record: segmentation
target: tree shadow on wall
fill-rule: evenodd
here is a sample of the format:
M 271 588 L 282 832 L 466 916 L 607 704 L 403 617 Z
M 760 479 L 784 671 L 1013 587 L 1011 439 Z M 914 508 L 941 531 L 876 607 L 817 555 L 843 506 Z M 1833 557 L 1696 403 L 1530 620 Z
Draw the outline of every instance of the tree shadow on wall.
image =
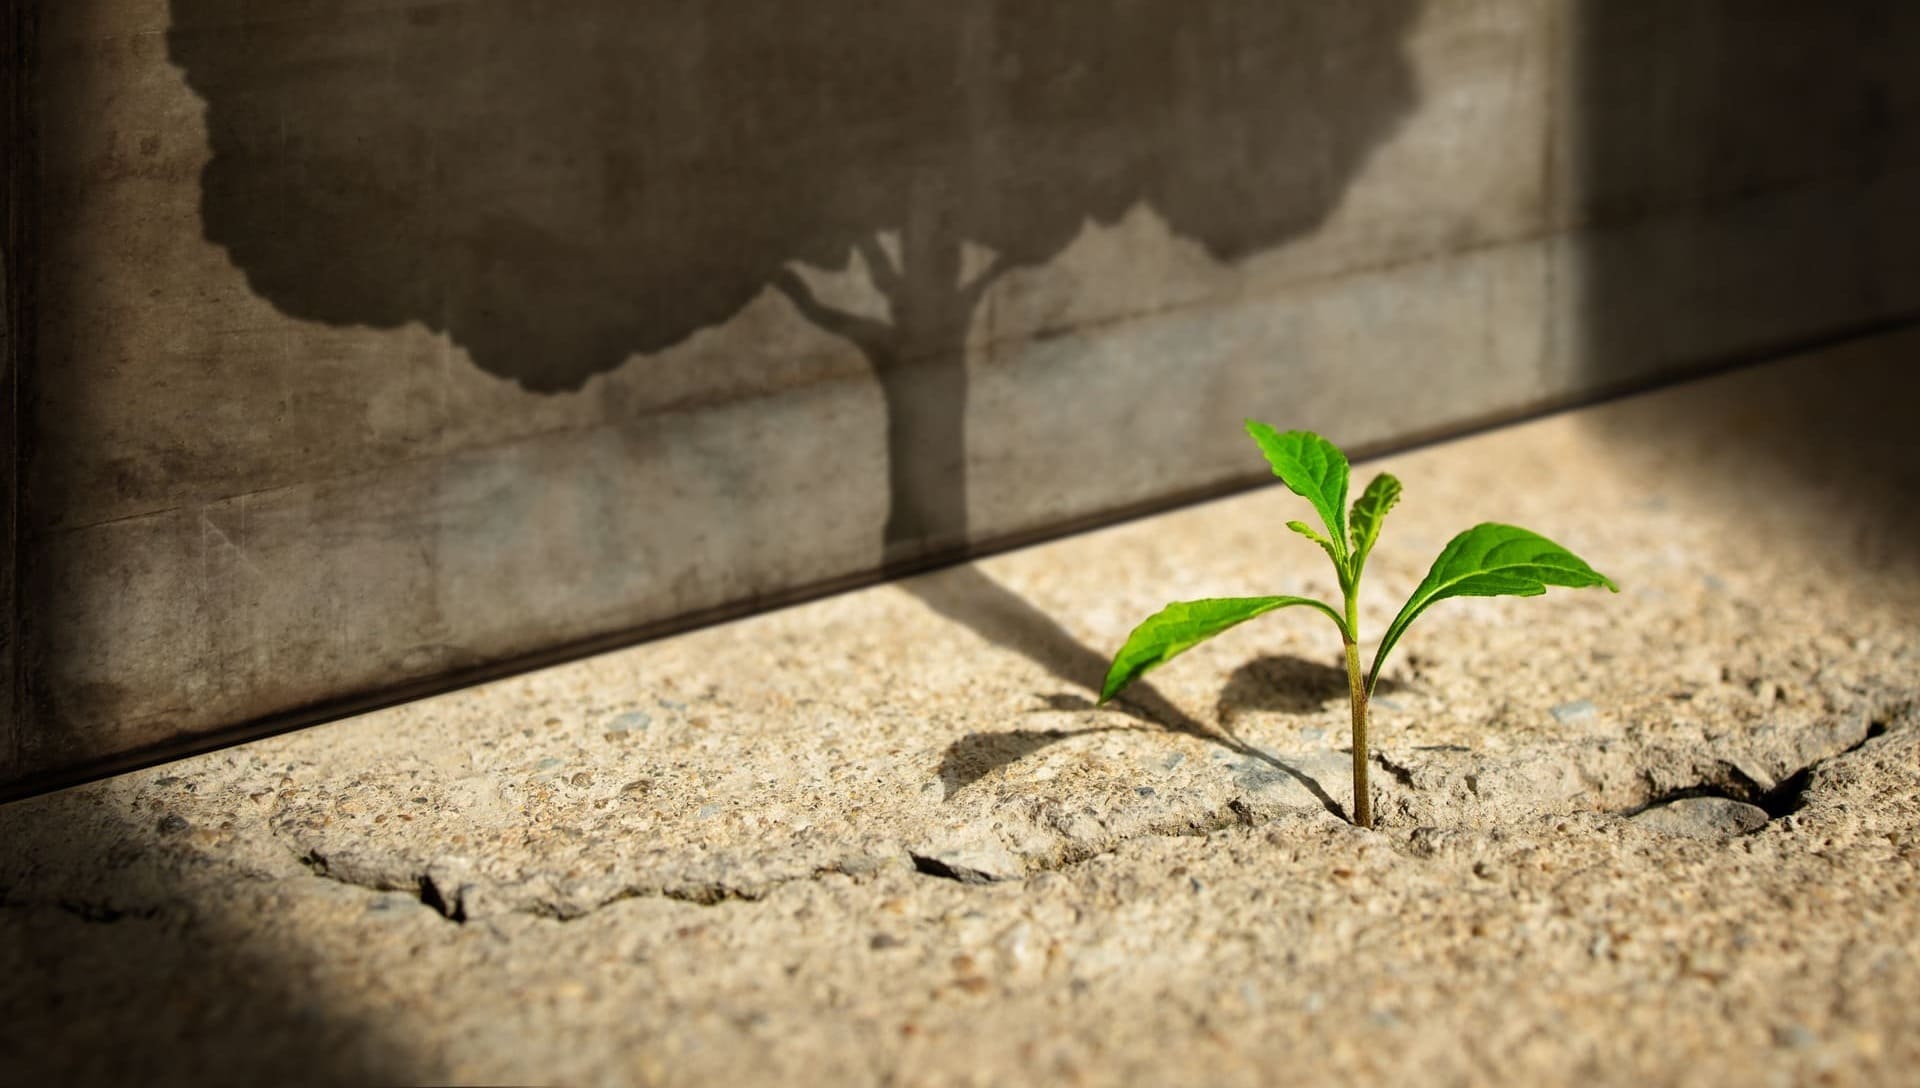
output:
M 804 318 L 859 348 L 885 395 L 890 496 L 883 559 L 895 573 L 966 545 L 965 340 L 984 293 L 1010 270 L 1048 263 L 1085 228 L 1145 207 L 1221 261 L 1237 260 L 1308 232 L 1328 215 L 1367 156 L 1412 107 L 1416 87 L 1401 48 L 1418 0 L 1326 4 L 1304 0 L 966 0 L 937 4 L 820 1 L 574 0 L 554 6 L 495 0 L 348 11 L 338 0 L 269 19 L 232 0 L 173 0 L 169 52 L 204 101 L 213 156 L 203 172 L 203 228 L 245 274 L 253 290 L 290 316 L 329 324 L 393 328 L 415 321 L 451 337 L 481 368 L 536 392 L 557 393 L 728 320 L 770 286 Z M 806 268 L 863 272 L 880 313 L 837 307 L 810 288 Z
M 1417 89 L 1401 47 L 1419 0 L 1327 4 L 1301 0 L 977 0 L 931 5 L 825 0 L 816 3 L 575 0 L 558 8 L 501 1 L 271 19 L 244 16 L 233 0 L 174 0 L 170 53 L 205 102 L 213 154 L 203 176 L 206 237 L 225 247 L 254 290 L 292 317 L 389 329 L 414 321 L 448 335 L 485 371 L 553 395 L 729 319 L 770 286 L 802 317 L 859 348 L 885 396 L 890 509 L 882 532 L 884 569 L 896 575 L 958 553 L 967 544 L 966 339 L 985 293 L 1009 271 L 1049 263 L 1090 223 L 1109 223 L 1142 206 L 1220 261 L 1235 261 L 1306 234 L 1326 219 L 1370 153 L 1413 107 Z M 1105 663 L 1016 596 L 977 573 L 907 586 L 936 611 L 1032 658 L 1083 689 L 1096 690 Z M 850 310 L 815 293 L 808 269 L 852 273 L 870 285 L 878 310 Z M 1179 730 L 1207 732 L 1143 685 L 1133 698 L 1144 717 Z

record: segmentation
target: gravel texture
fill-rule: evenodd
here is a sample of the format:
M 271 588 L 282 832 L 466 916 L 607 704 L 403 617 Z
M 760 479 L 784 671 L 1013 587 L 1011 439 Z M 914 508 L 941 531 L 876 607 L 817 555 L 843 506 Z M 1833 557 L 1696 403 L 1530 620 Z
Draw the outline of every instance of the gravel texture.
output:
M 0 1047 L 24 1082 L 912 1083 L 1363 1083 L 1902 1082 L 1920 1063 L 1920 452 L 1909 432 L 1917 335 L 1906 333 L 1363 464 L 1396 472 L 1408 488 L 1370 564 L 1361 622 L 1376 635 L 1450 533 L 1480 520 L 1512 521 L 1559 539 L 1624 588 L 1442 604 L 1403 643 L 1375 708 L 1377 831 L 1354 830 L 1338 640 L 1321 616 L 1275 613 L 1192 651 L 1104 710 L 1090 702 L 1108 652 L 1167 599 L 1250 593 L 1335 593 L 1322 556 L 1281 528 L 1306 505 L 1278 487 L 0 807 Z

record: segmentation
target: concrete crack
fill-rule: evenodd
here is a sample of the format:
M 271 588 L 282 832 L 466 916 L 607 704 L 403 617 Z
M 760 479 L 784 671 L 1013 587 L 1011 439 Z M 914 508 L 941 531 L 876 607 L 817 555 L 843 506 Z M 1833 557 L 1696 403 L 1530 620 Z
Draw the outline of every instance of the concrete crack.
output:
M 887 868 L 865 857 L 819 866 L 805 873 L 740 884 L 717 880 L 693 880 L 675 883 L 629 883 L 606 896 L 582 903 L 537 895 L 513 902 L 500 902 L 516 889 L 540 879 L 538 873 L 513 884 L 497 886 L 463 878 L 460 869 L 435 862 L 405 876 L 373 876 L 332 866 L 320 850 L 295 851 L 302 866 L 314 877 L 370 892 L 410 894 L 447 921 L 462 924 L 500 914 L 520 914 L 560 922 L 577 921 L 614 904 L 633 899 L 658 898 L 705 907 L 760 901 L 787 885 L 838 875 L 859 881 Z M 1182 820 L 1096 844 L 1064 843 L 1048 856 L 1010 858 L 1015 871 L 989 873 L 950 856 L 927 851 L 901 850 L 895 860 L 925 875 L 972 885 L 1019 880 L 1042 873 L 1063 871 L 1116 851 L 1130 843 L 1165 838 L 1204 838 L 1224 829 L 1270 823 L 1274 816 L 1262 816 L 1236 799 L 1222 810 L 1199 818 Z
M 1263 807 L 1247 796 L 1236 796 L 1220 807 L 1117 831 L 1107 828 L 1075 833 L 1073 824 L 1034 813 L 1037 823 L 1056 837 L 1048 849 L 1015 851 L 979 846 L 946 848 L 896 845 L 801 870 L 796 867 L 739 881 L 695 871 L 586 888 L 545 872 L 516 870 L 508 880 L 486 873 L 468 858 L 449 856 L 426 861 L 381 856 L 332 858 L 317 848 L 293 849 L 302 867 L 314 876 L 369 891 L 410 894 L 441 917 L 458 924 L 503 914 L 520 914 L 561 922 L 576 921 L 627 899 L 656 898 L 705 907 L 760 901 L 787 885 L 836 875 L 859 881 L 889 869 L 907 869 L 932 878 L 967 884 L 1014 882 L 1044 873 L 1065 871 L 1133 844 L 1157 839 L 1202 838 L 1235 827 L 1259 827 L 1288 815 L 1319 818 L 1319 809 Z M 1719 796 L 1760 806 L 1774 819 L 1803 808 L 1814 772 L 1821 764 L 1851 753 L 1886 733 L 1896 717 L 1905 726 L 1910 709 L 1861 718 L 1861 730 L 1850 742 L 1792 769 L 1777 780 L 1765 769 L 1743 769 L 1737 759 L 1717 758 L 1694 770 L 1701 777 L 1683 788 L 1659 790 L 1651 777 L 1636 804 L 1614 812 L 1626 817 L 1684 797 Z M 1408 791 L 1414 791 L 1415 767 L 1376 752 L 1372 759 Z M 123 916 L 110 908 L 90 913 L 101 921 Z M 1643 752 L 1628 763 L 1650 761 L 1659 753 Z
M 1615 813 L 1624 817 L 1631 817 L 1678 801 L 1706 797 L 1715 797 L 1753 805 L 1765 811 L 1771 820 L 1794 814 L 1805 806 L 1812 776 L 1822 765 L 1859 751 L 1872 741 L 1889 733 L 1890 722 L 1910 715 L 1910 708 L 1901 708 L 1888 713 L 1872 715 L 1860 737 L 1843 747 L 1816 757 L 1789 771 L 1773 784 L 1757 780 L 1751 772 L 1727 760 L 1718 760 L 1713 772 L 1695 784 L 1659 791 L 1640 803 Z
M 1414 788 L 1413 773 L 1411 769 L 1394 761 L 1381 752 L 1376 751 L 1372 753 L 1372 761 L 1388 772 L 1404 787 L 1410 789 Z
M 157 906 L 134 907 L 121 907 L 105 901 L 62 897 L 43 903 L 0 897 L 0 910 L 29 911 L 36 909 L 54 909 L 70 915 L 88 924 L 111 925 L 128 919 L 152 920 L 161 916 L 162 910 Z

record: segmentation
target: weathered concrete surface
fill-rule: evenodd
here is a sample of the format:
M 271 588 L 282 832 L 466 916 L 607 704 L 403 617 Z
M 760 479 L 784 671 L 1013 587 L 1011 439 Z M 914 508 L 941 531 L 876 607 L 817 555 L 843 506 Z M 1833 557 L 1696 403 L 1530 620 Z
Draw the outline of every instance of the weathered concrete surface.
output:
M 1901 429 L 1920 335 L 1909 333 L 1384 461 L 1408 486 L 1372 562 L 1362 623 L 1375 633 L 1451 530 L 1501 518 L 1548 532 L 1618 579 L 1625 591 L 1443 604 L 1408 639 L 1377 704 L 1377 832 L 1348 827 L 1344 705 L 1325 623 L 1277 613 L 1183 656 L 1124 708 L 1091 709 L 1087 687 L 1132 623 L 1169 598 L 1240 592 L 1332 592 L 1318 554 L 1279 527 L 1304 506 L 1275 488 L 0 808 L 0 1020 L 11 1068 L 53 1080 L 876 1083 L 1410 1081 L 1423 1083 L 1900 1082 L 1920 1059 L 1920 650 L 1915 448 Z
M 30 248 L 10 290 L 35 344 L 22 405 L 24 681 L 18 768 L 0 742 L 0 777 L 57 770 L 377 694 L 873 571 L 902 551 L 1006 539 L 1249 478 L 1237 421 L 1249 412 L 1313 426 L 1350 445 L 1392 443 L 1686 365 L 1912 314 L 1920 303 L 1920 28 L 1905 0 L 1672 2 L 1664 0 L 1174 0 L 902 4 L 569 0 L 551 10 L 497 0 L 349 0 L 261 7 L 222 0 L 67 0 L 35 6 L 20 77 L 35 138 L 16 159 Z M 896 522 L 888 501 L 903 482 L 929 509 Z

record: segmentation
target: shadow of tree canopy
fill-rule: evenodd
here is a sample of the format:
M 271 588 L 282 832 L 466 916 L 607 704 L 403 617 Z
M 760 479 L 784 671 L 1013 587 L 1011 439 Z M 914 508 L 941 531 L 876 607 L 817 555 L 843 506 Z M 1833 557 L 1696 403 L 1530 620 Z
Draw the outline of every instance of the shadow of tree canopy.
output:
M 725 322 L 768 287 L 783 293 L 806 319 L 859 347 L 887 398 L 891 503 L 884 539 L 891 563 L 954 549 L 965 542 L 964 338 L 984 291 L 1007 270 L 1049 262 L 1084 228 L 1145 206 L 1220 260 L 1236 260 L 1302 234 L 1323 221 L 1367 156 L 1413 105 L 1416 87 L 1400 46 L 1418 0 L 1326 4 L 1307 0 L 955 0 L 942 4 L 664 0 L 492 0 L 377 6 L 318 0 L 264 10 L 233 0 L 171 0 L 170 54 L 205 105 L 212 155 L 202 175 L 204 235 L 226 249 L 255 292 L 294 318 L 388 329 L 415 322 L 450 336 L 484 370 L 546 394 L 579 389 L 588 378 Z M 887 309 L 883 317 L 844 311 L 815 296 L 798 267 L 846 270 L 857 264 Z

